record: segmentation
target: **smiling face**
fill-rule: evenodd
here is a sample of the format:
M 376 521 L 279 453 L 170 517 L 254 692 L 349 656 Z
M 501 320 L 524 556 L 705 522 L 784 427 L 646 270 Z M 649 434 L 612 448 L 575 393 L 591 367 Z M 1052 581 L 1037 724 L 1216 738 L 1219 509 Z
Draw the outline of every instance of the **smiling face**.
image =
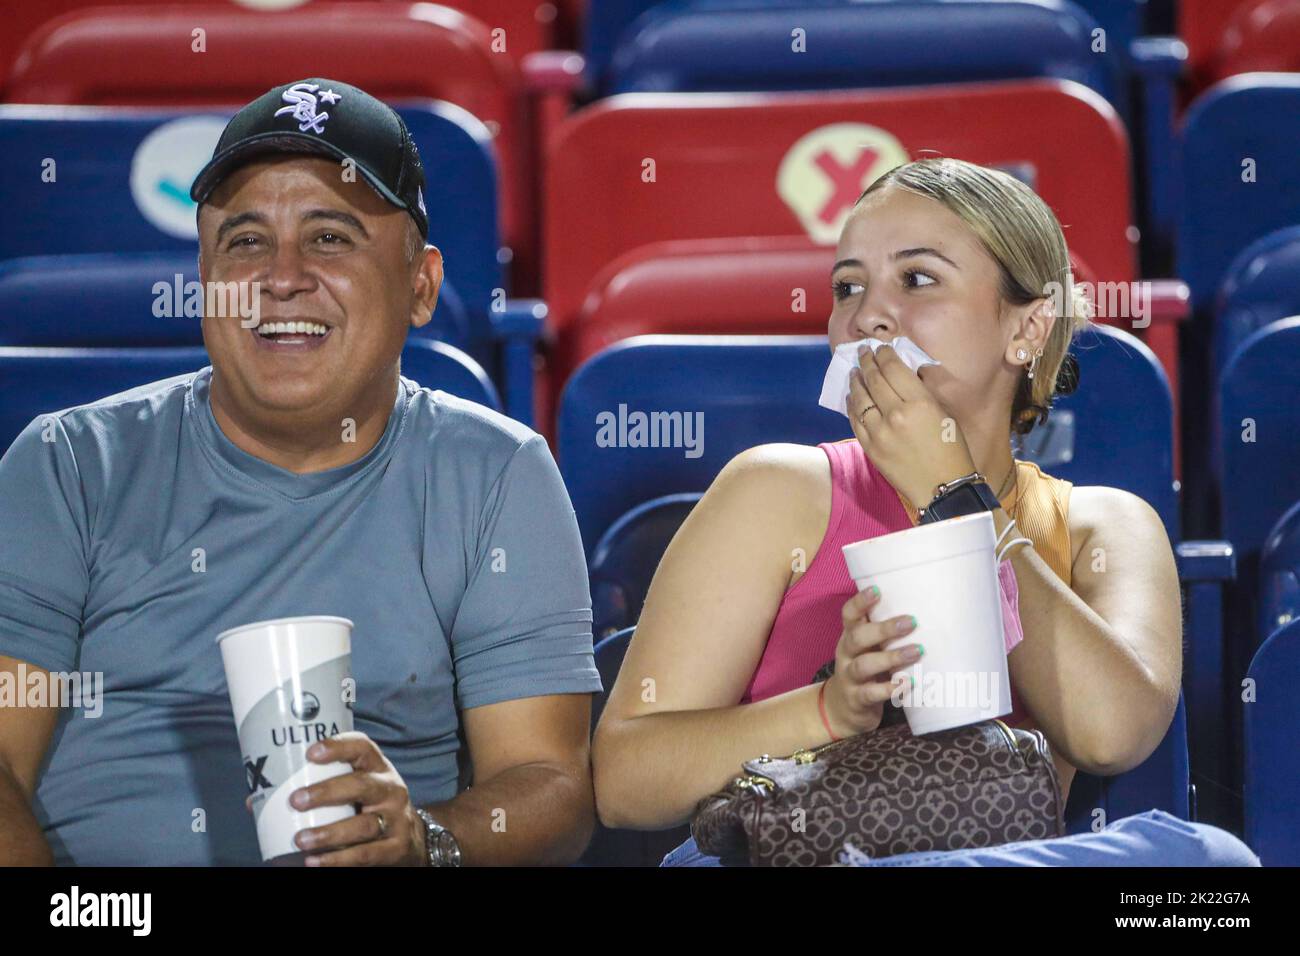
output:
M 887 186 L 867 196 L 848 219 L 839 239 L 832 276 L 834 304 L 827 328 L 831 347 L 871 336 L 889 342 L 898 336 L 907 337 L 942 364 L 921 370 L 921 379 L 940 402 L 953 411 L 987 405 L 992 394 L 1009 409 L 1019 366 L 1010 360 L 1018 310 L 1005 304 L 1000 293 L 1000 267 L 961 218 L 937 201 L 900 188 Z
M 199 210 L 200 276 L 204 282 L 260 283 L 260 322 L 308 322 L 327 327 L 327 335 L 297 350 L 271 348 L 236 317 L 204 316 L 204 343 L 230 403 L 252 420 L 280 424 L 288 420 L 331 423 L 363 414 L 385 390 L 391 400 L 398 360 L 409 328 L 429 321 L 442 275 L 440 258 L 435 253 L 410 260 L 406 253 L 409 214 L 387 202 L 357 176 L 355 183 L 342 181 L 339 162 L 317 157 L 279 156 L 247 164 L 229 175 Z

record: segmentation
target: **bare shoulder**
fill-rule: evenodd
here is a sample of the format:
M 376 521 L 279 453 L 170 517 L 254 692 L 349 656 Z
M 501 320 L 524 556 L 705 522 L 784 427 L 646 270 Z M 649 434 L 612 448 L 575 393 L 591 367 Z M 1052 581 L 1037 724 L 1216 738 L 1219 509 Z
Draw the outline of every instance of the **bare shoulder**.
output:
M 723 487 L 731 494 L 746 494 L 783 502 L 783 496 L 792 495 L 801 498 L 823 486 L 829 492 L 831 478 L 829 463 L 824 452 L 817 447 L 786 443 L 770 443 L 752 447 L 741 452 L 731 459 L 719 474 L 714 484 Z M 786 507 L 796 502 L 784 500 Z
M 753 480 L 790 486 L 817 482 L 822 479 L 829 483 L 830 477 L 829 462 L 824 452 L 819 447 L 787 443 L 769 443 L 752 447 L 739 453 L 726 466 L 723 472 L 742 473 Z
M 714 483 L 717 491 L 730 499 L 740 497 L 748 504 L 762 507 L 765 520 L 779 512 L 793 519 L 815 517 L 823 512 L 829 513 L 831 488 L 831 471 L 826 454 L 819 447 L 785 443 L 770 443 L 749 448 L 735 456 L 724 468 Z
M 1080 553 L 1097 546 L 1109 546 L 1125 542 L 1148 547 L 1159 545 L 1169 549 L 1169 541 L 1163 523 L 1155 509 L 1144 499 L 1128 491 L 1108 486 L 1076 486 L 1071 489 L 1068 516 L 1074 562 L 1078 561 Z
M 728 462 L 683 526 L 682 541 L 696 549 L 701 535 L 720 536 L 734 543 L 731 554 L 742 548 L 752 558 L 763 557 L 779 575 L 785 587 L 791 587 L 803 573 L 791 562 L 791 553 L 802 552 L 808 562 L 816 552 L 829 524 L 832 508 L 832 481 L 830 464 L 826 454 L 818 447 L 774 442 L 745 450 Z

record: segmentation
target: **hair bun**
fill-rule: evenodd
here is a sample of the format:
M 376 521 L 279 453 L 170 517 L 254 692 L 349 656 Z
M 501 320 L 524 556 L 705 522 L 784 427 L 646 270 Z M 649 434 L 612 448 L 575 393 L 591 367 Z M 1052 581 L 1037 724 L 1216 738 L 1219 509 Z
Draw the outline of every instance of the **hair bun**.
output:
M 1067 353 L 1057 374 L 1054 395 L 1068 395 L 1073 393 L 1077 390 L 1080 380 L 1080 371 L 1078 363 L 1073 353 Z

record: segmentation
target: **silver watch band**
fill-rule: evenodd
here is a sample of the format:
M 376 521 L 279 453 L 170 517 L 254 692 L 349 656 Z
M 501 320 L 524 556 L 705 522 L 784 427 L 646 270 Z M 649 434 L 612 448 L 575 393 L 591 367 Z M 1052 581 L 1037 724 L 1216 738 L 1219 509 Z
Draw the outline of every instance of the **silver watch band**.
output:
M 449 830 L 437 823 L 427 811 L 416 806 L 415 811 L 425 825 L 425 840 L 428 865 L 432 867 L 460 867 L 460 848 Z M 450 847 L 444 847 L 445 842 Z
M 986 479 L 977 470 L 967 475 L 962 476 L 948 482 L 942 483 L 938 485 L 932 498 L 937 498 L 948 492 L 956 488 L 969 483 L 985 481 Z

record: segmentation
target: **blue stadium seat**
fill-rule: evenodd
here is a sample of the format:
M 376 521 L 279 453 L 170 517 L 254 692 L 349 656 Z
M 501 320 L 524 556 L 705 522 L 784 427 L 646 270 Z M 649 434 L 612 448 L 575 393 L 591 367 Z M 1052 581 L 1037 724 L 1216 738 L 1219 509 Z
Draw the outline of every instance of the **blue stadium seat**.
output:
M 674 4 L 668 0 L 602 0 L 586 10 L 582 44 L 589 77 L 597 88 L 605 89 L 610 62 L 625 33 L 636 33 L 636 19 L 654 8 L 687 6 L 702 9 L 734 5 L 735 0 L 688 0 Z M 1106 30 L 1112 46 L 1121 51 L 1128 51 L 1133 41 L 1142 36 L 1144 0 L 1078 0 L 1076 5 L 1095 19 L 1098 25 Z M 845 5 L 853 0 L 822 0 L 827 4 Z M 802 5 L 813 5 L 806 0 Z
M 774 440 L 810 444 L 849 437 L 848 422 L 815 404 L 830 352 L 823 336 L 643 336 L 619 342 L 581 366 L 564 392 L 559 419 L 558 456 L 590 555 L 598 636 L 636 621 L 653 570 L 682 518 L 724 464 L 742 449 Z M 1221 746 L 1214 735 L 1220 729 L 1221 585 L 1234 571 L 1232 548 L 1221 542 L 1179 542 L 1178 502 L 1172 476 L 1171 403 L 1163 372 L 1148 349 L 1123 330 L 1096 326 L 1078 338 L 1072 349 L 1080 364 L 1081 386 L 1074 394 L 1058 398 L 1047 428 L 1036 429 L 1019 455 L 1076 484 L 1100 484 L 1123 488 L 1144 497 L 1161 516 L 1176 550 L 1188 608 L 1187 694 L 1166 742 L 1142 767 L 1105 784 L 1080 777 L 1074 789 L 1080 807 L 1106 807 L 1109 820 L 1158 805 L 1184 817 L 1189 815 L 1187 726 L 1194 713 L 1207 747 Z M 702 413 L 705 426 L 696 458 L 684 442 L 634 447 L 636 413 L 682 412 L 681 435 L 660 433 L 661 438 L 685 437 L 685 414 Z
M 1300 314 L 1300 225 L 1272 232 L 1247 246 L 1232 262 L 1219 289 L 1214 310 L 1213 355 L 1213 372 L 1218 376 L 1235 350 L 1251 333 L 1279 319 Z
M 1300 496 L 1300 444 L 1295 439 L 1300 430 L 1300 404 L 1296 400 L 1296 375 L 1300 365 L 1300 316 L 1275 321 L 1249 335 L 1230 358 L 1218 382 L 1220 408 L 1216 439 L 1222 454 L 1220 486 L 1230 492 L 1221 497 L 1222 536 L 1233 543 L 1245 560 L 1257 556 L 1273 526 Z
M 1300 805 L 1295 798 L 1300 789 L 1300 749 L 1295 744 L 1300 735 L 1300 708 L 1295 691 L 1300 684 L 1300 621 L 1295 621 L 1273 633 L 1256 652 L 1247 674 L 1254 683 L 1255 700 L 1242 704 L 1244 736 L 1244 839 L 1265 866 L 1300 866 Z
M 192 347 L 132 348 L 46 348 L 0 347 L 0 455 L 26 426 L 39 415 L 84 404 L 145 384 L 201 369 L 210 363 L 206 350 Z M 449 345 L 427 340 L 409 340 L 402 354 L 402 374 L 418 383 L 500 410 L 497 391 L 484 371 L 471 357 Z
M 563 391 L 557 427 L 557 456 L 589 555 L 601 534 L 632 507 L 665 494 L 704 491 L 727 461 L 746 448 L 766 442 L 818 443 L 852 437 L 847 418 L 817 406 L 817 400 L 830 355 L 825 336 L 689 336 L 649 335 L 622 340 L 581 365 Z M 676 413 L 676 418 L 660 417 L 659 424 L 668 434 L 650 436 L 649 423 L 638 432 L 637 423 L 651 412 Z M 659 446 L 635 446 L 643 438 Z
M 192 276 L 197 245 L 189 183 L 209 156 L 228 114 L 222 112 L 0 105 L 0 207 L 11 211 L 25 227 L 0 233 L 0 260 L 23 259 L 0 274 L 0 328 L 11 342 L 17 322 L 9 309 L 33 296 L 44 296 L 57 307 L 67 303 L 70 292 L 62 287 L 68 270 L 88 269 L 86 281 L 104 281 L 110 294 L 139 302 L 146 293 L 133 285 L 141 274 L 152 282 L 172 279 L 174 262 L 188 259 L 184 272 Z M 513 415 L 531 422 L 533 346 L 544 316 L 536 302 L 505 300 L 500 262 L 495 173 L 488 130 L 467 112 L 447 103 L 427 101 L 402 106 L 399 110 L 421 152 L 427 179 L 425 196 L 430 215 L 430 240 L 443 251 L 448 282 L 427 333 L 471 354 L 506 387 Z M 83 314 L 92 291 L 81 286 L 75 311 L 57 313 L 52 322 Z M 156 265 L 168 270 L 150 278 L 145 270 Z M 138 269 L 127 262 L 138 255 L 146 260 Z
M 589 552 L 608 527 L 635 506 L 666 494 L 703 491 L 726 463 L 743 449 L 767 442 L 815 444 L 852 436 L 847 419 L 816 405 L 830 353 L 824 336 L 640 336 L 617 343 L 582 365 L 568 383 L 562 397 L 557 436 L 558 456 Z M 1147 346 L 1115 327 L 1095 326 L 1077 338 L 1072 348 L 1081 366 L 1081 387 L 1073 395 L 1059 397 L 1048 427 L 1031 435 L 1021 456 L 1076 484 L 1105 484 L 1131 491 L 1148 501 L 1162 517 L 1171 540 L 1179 541 L 1178 499 L 1173 483 L 1172 404 L 1164 373 Z M 678 447 L 636 447 L 635 416 L 677 411 L 679 419 L 659 419 L 660 427 L 679 426 Z M 688 435 L 684 426 L 702 416 L 703 434 Z M 686 437 L 699 442 L 698 453 L 683 446 Z M 618 445 L 620 427 L 628 440 Z
M 1268 535 L 1261 553 L 1259 565 L 1259 607 L 1257 617 L 1257 639 L 1262 642 L 1278 629 L 1300 619 L 1300 489 L 1296 489 L 1296 502 L 1278 521 Z
M 1032 77 L 1059 77 L 1079 81 L 1107 98 L 1127 122 L 1148 180 L 1148 219 L 1155 238 L 1168 243 L 1175 227 L 1177 186 L 1169 158 L 1174 154 L 1177 83 L 1187 59 L 1187 47 L 1177 38 L 1143 36 L 1145 0 L 918 0 L 603 0 L 588 12 L 584 41 L 588 84 L 598 93 L 638 91 L 821 89 L 963 82 Z M 806 30 L 807 48 L 797 56 L 789 56 L 794 27 Z M 936 43 L 946 52 L 941 59 L 928 54 Z M 1105 40 L 1104 54 L 1094 46 L 1101 35 Z M 1141 110 L 1131 97 L 1140 90 Z
M 167 253 L 101 253 L 35 256 L 0 261 L 0 346 L 129 347 L 202 345 L 200 320 L 177 309 L 193 289 L 187 284 L 198 281 L 196 254 L 192 251 Z M 450 343 L 467 341 L 472 321 L 462 298 L 450 283 L 443 284 L 433 321 L 409 333 L 411 337 Z M 155 316 L 155 305 L 169 308 L 170 317 Z
M 699 492 L 663 496 L 636 506 L 620 518 L 603 534 L 593 550 L 589 571 L 593 608 L 593 633 L 597 641 L 636 624 L 655 570 L 670 540 L 701 496 Z
M 1202 93 L 1187 110 L 1181 124 L 1180 149 L 1173 164 L 1181 181 L 1176 247 L 1178 276 L 1188 284 L 1195 320 L 1184 329 L 1183 373 L 1189 382 L 1206 381 L 1210 388 L 1184 388 L 1182 414 L 1191 427 L 1184 429 L 1182 451 L 1188 514 L 1201 523 L 1219 511 L 1216 483 L 1224 468 L 1218 458 L 1220 443 L 1213 438 L 1222 413 L 1216 407 L 1215 382 L 1232 355 L 1228 338 L 1240 330 L 1234 325 L 1222 331 L 1215 329 L 1215 299 L 1235 262 L 1255 242 L 1300 223 L 1300 168 L 1294 160 L 1300 149 L 1300 125 L 1280 119 L 1300 114 L 1300 73 L 1250 73 L 1230 77 Z M 1238 617 L 1242 629 L 1249 631 L 1254 617 L 1248 614 Z M 1243 544 L 1220 527 L 1214 533 L 1230 539 L 1240 549 Z M 1264 535 L 1278 511 L 1257 531 L 1256 542 Z M 1249 660 L 1238 661 L 1233 671 L 1239 676 Z M 1210 427 L 1194 427 L 1199 422 L 1208 422 Z M 1253 588 L 1244 596 L 1254 598 Z
M 603 87 L 610 93 L 722 90 L 828 89 L 1046 77 L 1070 79 L 1090 87 L 1123 109 L 1115 61 L 1090 51 L 1090 34 L 1098 23 L 1075 4 L 995 0 L 955 3 L 950 0 L 878 0 L 864 4 L 840 0 L 687 0 L 655 4 L 616 32 Z M 592 69 L 602 70 L 602 57 L 591 45 L 604 42 L 603 33 L 614 32 L 598 18 L 611 16 L 608 11 L 596 14 L 588 38 Z M 805 50 L 792 56 L 792 30 L 803 29 L 808 40 Z M 928 52 L 941 44 L 946 56 L 937 59 Z
M 1251 242 L 1300 221 L 1300 168 L 1294 160 L 1300 149 L 1300 124 L 1281 119 L 1300 115 L 1300 74 L 1256 73 L 1232 77 L 1207 90 L 1189 108 L 1184 119 L 1181 156 L 1182 206 L 1178 237 L 1178 275 L 1189 284 L 1194 309 L 1207 311 L 1232 262 Z
M 1066 830 L 1071 834 L 1087 832 L 1094 827 L 1096 809 L 1104 812 L 1103 824 L 1158 807 L 1183 819 L 1194 819 L 1189 801 L 1187 730 L 1185 705 L 1181 694 L 1174 718 L 1163 742 L 1142 765 L 1127 773 L 1102 779 L 1082 772 L 1074 776 L 1065 813 Z M 599 825 L 582 862 L 589 865 L 656 866 L 667 852 L 684 841 L 690 833 L 686 825 L 656 832 L 610 829 Z M 630 627 L 611 634 L 596 644 L 595 655 L 604 690 L 594 698 L 592 726 L 596 726 L 636 628 Z
M 1295 476 L 1300 473 L 1300 449 L 1294 438 L 1300 430 L 1300 409 L 1295 400 L 1295 370 L 1300 367 L 1300 316 L 1276 321 L 1249 335 L 1230 357 L 1216 384 L 1217 411 L 1211 421 L 1217 484 L 1222 491 L 1218 503 L 1220 534 L 1236 551 L 1237 584 L 1228 595 L 1226 617 L 1229 624 L 1218 667 L 1221 672 L 1218 712 L 1208 719 L 1225 730 L 1223 764 L 1228 769 L 1224 782 L 1228 791 L 1236 792 L 1240 785 L 1240 758 L 1233 750 L 1241 739 L 1240 710 L 1232 703 L 1240 697 L 1240 683 L 1263 634 L 1257 632 L 1260 556 L 1270 531 L 1300 496 Z M 1200 724 L 1192 722 L 1192 739 L 1195 744 Z

